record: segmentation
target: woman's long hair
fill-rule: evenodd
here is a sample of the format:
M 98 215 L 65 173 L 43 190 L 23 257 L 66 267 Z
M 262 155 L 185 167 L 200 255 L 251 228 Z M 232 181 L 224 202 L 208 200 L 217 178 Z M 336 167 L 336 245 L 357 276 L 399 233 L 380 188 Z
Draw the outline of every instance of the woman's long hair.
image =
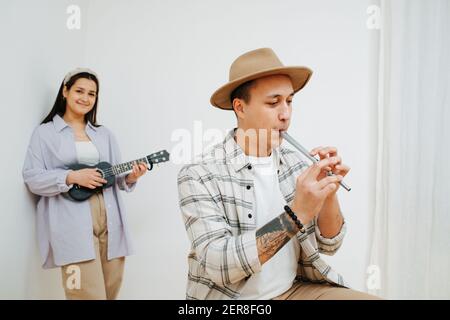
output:
M 99 127 L 96 120 L 98 100 L 99 86 L 99 82 L 96 76 L 87 72 L 83 72 L 75 75 L 69 79 L 69 80 L 65 85 L 68 91 L 78 79 L 83 78 L 91 80 L 95 82 L 97 86 L 96 99 L 95 103 L 93 107 L 85 116 L 85 122 L 89 121 L 93 125 L 96 127 Z M 66 102 L 63 95 L 64 81 L 61 85 L 53 107 L 48 115 L 44 119 L 41 123 L 42 124 L 52 121 L 54 116 L 57 114 L 62 117 L 63 117 L 66 111 Z

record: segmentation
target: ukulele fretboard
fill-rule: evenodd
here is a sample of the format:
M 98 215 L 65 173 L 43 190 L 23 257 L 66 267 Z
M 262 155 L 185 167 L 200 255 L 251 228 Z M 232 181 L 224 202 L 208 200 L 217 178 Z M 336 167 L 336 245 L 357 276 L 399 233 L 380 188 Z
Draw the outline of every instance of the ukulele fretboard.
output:
M 132 170 L 134 164 L 136 164 L 142 162 L 148 164 L 149 164 L 146 157 L 138 159 L 135 160 L 120 164 L 112 166 L 111 169 L 112 173 L 115 175 L 119 175 L 121 174 L 129 171 Z

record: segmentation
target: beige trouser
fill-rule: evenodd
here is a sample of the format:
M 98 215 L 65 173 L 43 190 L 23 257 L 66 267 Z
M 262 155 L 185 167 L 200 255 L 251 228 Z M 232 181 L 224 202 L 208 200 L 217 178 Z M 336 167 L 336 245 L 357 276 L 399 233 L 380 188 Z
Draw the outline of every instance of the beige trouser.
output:
M 68 299 L 97 300 L 109 300 L 116 299 L 122 282 L 125 261 L 125 257 L 107 260 L 108 233 L 107 226 L 107 217 L 102 193 L 96 193 L 89 199 L 90 203 L 93 226 L 94 242 L 96 253 L 96 259 L 84 262 L 68 265 L 62 267 L 62 279 L 66 297 Z
M 301 282 L 296 282 L 290 289 L 281 295 L 273 299 L 276 300 L 377 300 L 381 299 L 381 298 L 361 292 L 346 288 L 332 286 L 326 283 L 322 284 L 316 284 Z

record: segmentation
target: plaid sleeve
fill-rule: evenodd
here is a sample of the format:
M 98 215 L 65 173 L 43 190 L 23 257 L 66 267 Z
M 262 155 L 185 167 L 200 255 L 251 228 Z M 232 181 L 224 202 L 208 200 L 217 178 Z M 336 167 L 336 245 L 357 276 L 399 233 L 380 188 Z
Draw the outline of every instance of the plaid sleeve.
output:
M 330 256 L 335 254 L 342 244 L 343 242 L 344 237 L 346 233 L 346 224 L 345 219 L 340 231 L 335 237 L 331 238 L 326 238 L 322 236 L 317 222 L 317 216 L 315 219 L 315 233 L 318 245 L 319 252 Z
M 178 180 L 179 204 L 189 239 L 196 258 L 214 283 L 221 286 L 235 283 L 261 270 L 261 266 L 258 256 L 255 231 L 248 232 L 238 235 L 233 235 L 221 202 L 221 194 L 210 185 L 208 186 L 192 166 L 186 166 L 179 172 Z

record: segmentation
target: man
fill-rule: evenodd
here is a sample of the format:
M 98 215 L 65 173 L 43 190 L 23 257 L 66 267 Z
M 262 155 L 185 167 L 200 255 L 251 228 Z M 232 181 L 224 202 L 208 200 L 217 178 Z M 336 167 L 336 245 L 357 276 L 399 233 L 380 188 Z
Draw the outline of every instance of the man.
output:
M 185 166 L 179 173 L 178 182 L 180 205 L 191 247 L 186 299 L 369 299 L 373 296 L 346 288 L 342 277 L 328 266 L 320 257 L 319 253 L 333 255 L 342 244 L 346 228 L 336 194 L 341 180 L 349 171 L 334 147 L 316 148 L 310 152 L 321 159 L 318 163 L 308 167 L 299 154 L 280 146 L 281 140 L 280 132 L 288 129 L 292 112 L 292 101 L 294 94 L 304 87 L 312 73 L 310 69 L 303 67 L 285 67 L 271 49 L 263 48 L 246 53 L 235 60 L 230 69 L 229 82 L 217 90 L 211 97 L 211 104 L 224 110 L 234 110 L 239 126 L 230 132 L 223 142 L 217 145 L 205 155 L 200 163 Z M 327 176 L 327 170 L 334 171 L 334 176 Z

